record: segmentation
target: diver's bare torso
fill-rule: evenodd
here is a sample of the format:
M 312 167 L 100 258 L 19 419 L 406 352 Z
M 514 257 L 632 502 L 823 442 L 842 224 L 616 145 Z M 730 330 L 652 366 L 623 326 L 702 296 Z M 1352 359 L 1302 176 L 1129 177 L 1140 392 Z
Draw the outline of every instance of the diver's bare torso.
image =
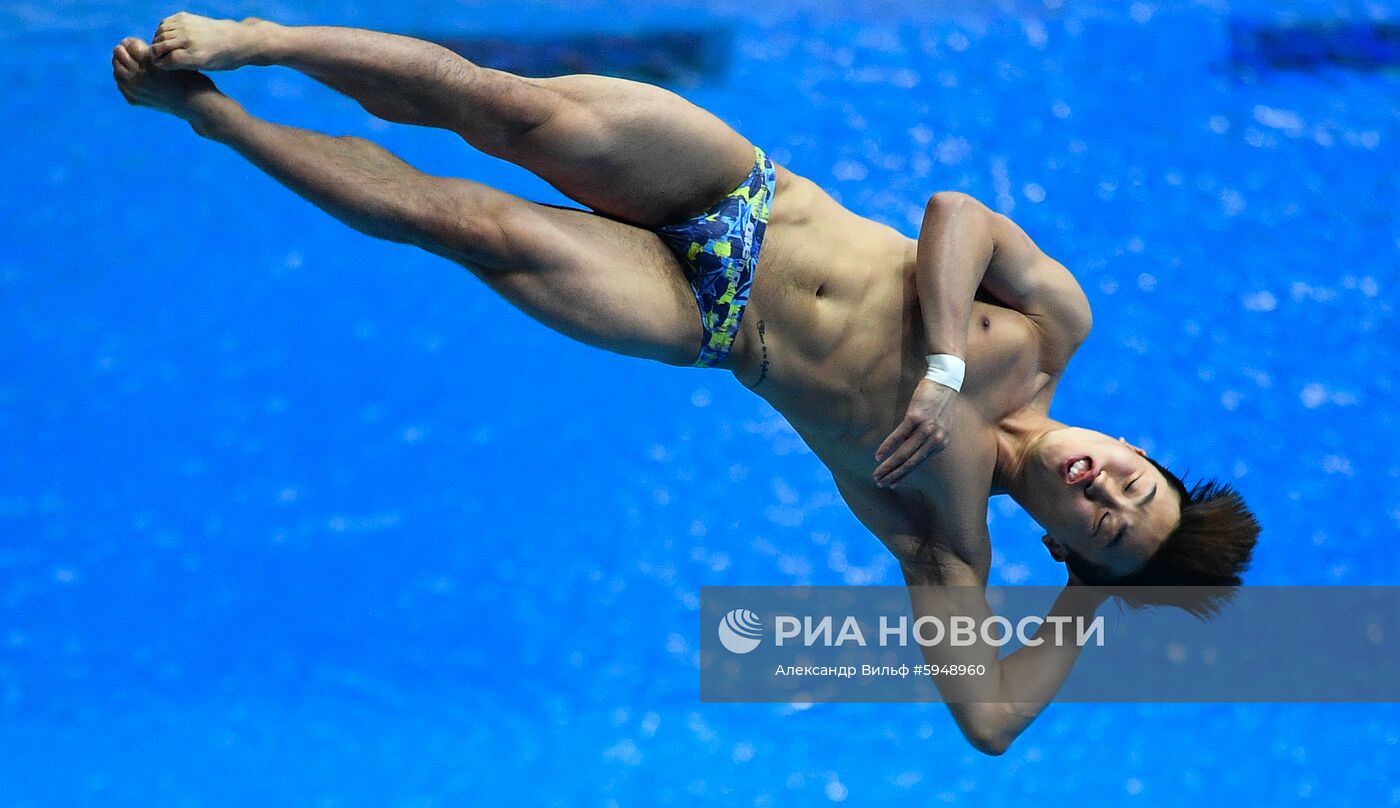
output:
M 754 285 L 729 367 L 738 379 L 782 413 L 832 473 L 852 512 L 904 562 L 922 549 L 929 532 L 930 508 L 984 509 L 993 489 L 999 425 L 1030 409 L 1046 413 L 1060 372 L 1042 372 L 1041 337 L 1032 322 L 1018 311 L 979 301 L 974 304 L 969 329 L 966 382 L 955 402 L 948 448 L 923 463 L 893 490 L 876 487 L 873 477 L 875 449 L 902 418 L 910 395 L 926 369 L 922 322 L 915 280 L 916 242 L 889 227 L 850 213 L 812 182 L 779 167 L 777 191 Z M 985 534 L 958 539 L 962 546 L 948 548 L 984 574 L 991 553 Z

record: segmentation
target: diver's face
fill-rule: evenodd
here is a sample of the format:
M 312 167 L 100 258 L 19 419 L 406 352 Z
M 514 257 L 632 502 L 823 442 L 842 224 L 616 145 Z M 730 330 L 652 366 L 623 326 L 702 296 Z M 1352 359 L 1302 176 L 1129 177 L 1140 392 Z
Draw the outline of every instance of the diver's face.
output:
M 1129 575 L 1141 568 L 1180 521 L 1180 498 L 1165 477 L 1146 458 L 1142 450 L 1098 432 L 1068 426 L 1046 434 L 1033 445 L 1026 470 L 1028 495 L 1022 506 L 1045 529 L 1052 544 L 1068 550 L 1117 577 Z

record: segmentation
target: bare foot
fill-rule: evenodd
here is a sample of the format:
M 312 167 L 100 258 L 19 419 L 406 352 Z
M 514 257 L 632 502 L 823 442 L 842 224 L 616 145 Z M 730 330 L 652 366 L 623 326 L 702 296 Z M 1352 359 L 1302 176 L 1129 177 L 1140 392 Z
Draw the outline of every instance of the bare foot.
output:
M 168 72 L 156 70 L 152 60 L 152 50 L 144 41 L 134 37 L 128 37 L 114 48 L 112 57 L 113 73 L 118 89 L 129 103 L 172 114 L 189 121 L 198 128 L 212 114 L 234 103 L 220 92 L 206 76 L 197 72 Z
M 259 61 L 259 53 L 269 31 L 275 29 L 275 24 L 249 17 L 241 22 L 227 19 L 214 19 L 184 12 L 180 12 L 161 20 L 153 38 L 152 47 L 154 65 L 167 70 L 231 70 L 250 64 L 264 63 Z

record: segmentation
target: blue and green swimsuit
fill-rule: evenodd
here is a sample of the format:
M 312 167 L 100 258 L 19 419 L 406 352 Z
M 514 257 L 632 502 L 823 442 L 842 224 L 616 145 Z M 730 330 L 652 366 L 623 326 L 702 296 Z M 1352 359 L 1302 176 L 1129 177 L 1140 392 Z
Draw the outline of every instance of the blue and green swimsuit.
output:
M 688 220 L 656 229 L 657 234 L 681 260 L 697 301 L 703 329 L 702 346 L 694 367 L 713 367 L 724 361 L 733 347 L 748 298 L 769 216 L 776 183 L 775 167 L 760 148 L 755 147 L 755 165 L 744 182 L 709 210 Z

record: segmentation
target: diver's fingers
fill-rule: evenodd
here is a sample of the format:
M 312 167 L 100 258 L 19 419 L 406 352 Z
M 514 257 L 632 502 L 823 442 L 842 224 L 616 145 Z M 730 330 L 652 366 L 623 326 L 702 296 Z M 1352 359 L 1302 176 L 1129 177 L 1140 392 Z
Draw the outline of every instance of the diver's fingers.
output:
M 935 430 L 932 424 L 920 424 L 914 428 L 913 434 L 875 471 L 876 482 L 883 487 L 895 483 L 932 451 L 933 447 L 932 436 Z
M 916 453 L 907 460 L 898 468 L 893 476 L 894 480 L 890 483 L 892 487 L 913 471 L 936 450 L 933 442 L 925 442 Z
M 901 444 L 913 430 L 914 424 L 907 416 L 889 435 L 876 450 L 875 457 L 876 461 L 883 461 L 895 447 Z

